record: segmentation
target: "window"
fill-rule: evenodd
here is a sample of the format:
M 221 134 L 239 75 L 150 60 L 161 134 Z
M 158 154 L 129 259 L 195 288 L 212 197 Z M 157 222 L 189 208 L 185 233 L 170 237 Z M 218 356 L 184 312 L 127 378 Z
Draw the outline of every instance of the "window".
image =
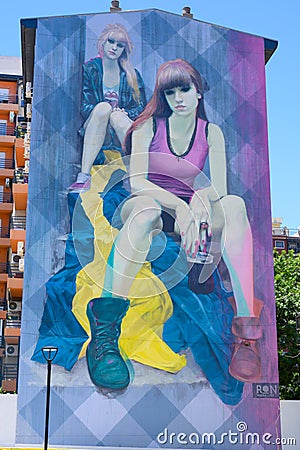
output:
M 4 102 L 7 103 L 9 99 L 9 89 L 5 88 L 0 88 L 0 102 Z
M 0 121 L 0 135 L 6 135 L 7 123 L 7 121 L 2 119 Z
M 286 248 L 285 247 L 285 245 L 283 240 L 275 240 L 275 248 L 282 249 Z

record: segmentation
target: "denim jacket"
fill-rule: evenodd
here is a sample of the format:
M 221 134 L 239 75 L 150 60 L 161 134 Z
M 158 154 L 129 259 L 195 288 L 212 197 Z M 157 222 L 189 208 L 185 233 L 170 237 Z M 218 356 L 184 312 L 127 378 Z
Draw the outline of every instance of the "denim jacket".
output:
M 104 101 L 103 88 L 103 67 L 101 58 L 97 57 L 89 61 L 83 65 L 83 85 L 82 98 L 81 113 L 85 121 L 86 120 L 95 106 L 100 102 Z M 140 74 L 135 68 L 140 95 L 140 99 L 138 103 L 133 96 L 133 90 L 128 83 L 125 71 L 120 67 L 119 101 L 119 102 L 119 108 L 123 109 L 127 112 L 130 119 L 133 120 L 143 111 L 147 103 L 146 99 L 144 83 Z

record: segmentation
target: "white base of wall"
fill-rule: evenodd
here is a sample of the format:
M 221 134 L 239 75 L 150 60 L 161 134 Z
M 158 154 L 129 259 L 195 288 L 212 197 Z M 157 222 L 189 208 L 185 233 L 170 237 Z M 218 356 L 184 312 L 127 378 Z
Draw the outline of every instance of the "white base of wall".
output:
M 0 446 L 8 447 L 13 446 L 15 442 L 16 428 L 17 406 L 17 394 L 1 394 L 0 397 Z
M 285 450 L 293 450 L 300 449 L 300 429 L 299 425 L 300 411 L 300 401 L 288 400 L 280 401 L 281 421 L 282 448 Z M 296 439 L 294 444 L 291 443 L 284 445 L 285 443 L 284 439 L 288 439 L 291 438 Z
M 300 409 L 300 401 L 287 401 L 280 401 L 281 409 L 281 427 L 282 441 L 284 450 L 293 450 L 300 449 L 300 429 L 299 425 Z M 14 447 L 15 443 L 17 409 L 17 395 L 13 394 L 0 395 L 0 447 Z M 294 439 L 294 443 L 287 439 Z M 114 450 L 111 446 L 108 450 Z M 92 447 L 85 447 L 86 450 Z M 103 446 L 102 450 L 106 450 Z M 140 450 L 136 448 L 133 450 Z

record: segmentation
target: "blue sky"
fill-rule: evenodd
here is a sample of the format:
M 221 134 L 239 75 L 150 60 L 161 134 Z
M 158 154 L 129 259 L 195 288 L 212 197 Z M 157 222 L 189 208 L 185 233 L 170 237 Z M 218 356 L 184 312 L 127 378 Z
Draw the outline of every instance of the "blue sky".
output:
M 271 189 L 272 211 L 273 217 L 282 217 L 284 225 L 292 229 L 297 228 L 300 224 L 300 209 L 298 197 L 298 180 L 300 183 L 300 146 L 298 132 L 300 132 L 300 115 L 299 111 L 300 99 L 299 79 L 300 69 L 300 54 L 298 46 L 299 37 L 295 35 L 299 31 L 300 4 L 298 0 L 288 0 L 284 2 L 277 0 L 251 0 L 246 1 L 236 0 L 179 0 L 166 1 L 156 0 L 147 1 L 143 0 L 121 0 L 120 5 L 123 10 L 134 10 L 156 8 L 180 14 L 183 6 L 190 6 L 196 19 L 280 41 L 278 48 L 266 66 L 270 164 L 271 170 Z M 110 0 L 74 0 L 70 1 L 52 0 L 48 2 L 42 2 L 38 0 L 16 0 L 12 3 L 6 1 L 1 8 L 2 20 L 0 30 L 0 55 L 17 56 L 21 55 L 20 34 L 20 18 L 91 13 L 109 11 Z

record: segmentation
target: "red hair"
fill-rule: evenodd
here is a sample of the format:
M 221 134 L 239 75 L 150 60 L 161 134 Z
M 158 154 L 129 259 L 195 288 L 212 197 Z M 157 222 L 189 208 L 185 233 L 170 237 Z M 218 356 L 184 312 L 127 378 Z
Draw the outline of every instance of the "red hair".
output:
M 165 90 L 181 86 L 190 86 L 192 83 L 195 87 L 197 92 L 201 94 L 197 109 L 197 116 L 207 121 L 207 119 L 204 107 L 203 92 L 203 81 L 201 75 L 193 66 L 183 59 L 177 59 L 163 63 L 159 68 L 157 72 L 156 82 L 152 98 L 150 100 L 143 111 L 132 124 L 126 135 L 124 145 L 124 150 L 126 154 L 131 154 L 131 136 L 134 131 L 151 117 L 169 117 L 172 113 L 172 112 L 165 98 Z

